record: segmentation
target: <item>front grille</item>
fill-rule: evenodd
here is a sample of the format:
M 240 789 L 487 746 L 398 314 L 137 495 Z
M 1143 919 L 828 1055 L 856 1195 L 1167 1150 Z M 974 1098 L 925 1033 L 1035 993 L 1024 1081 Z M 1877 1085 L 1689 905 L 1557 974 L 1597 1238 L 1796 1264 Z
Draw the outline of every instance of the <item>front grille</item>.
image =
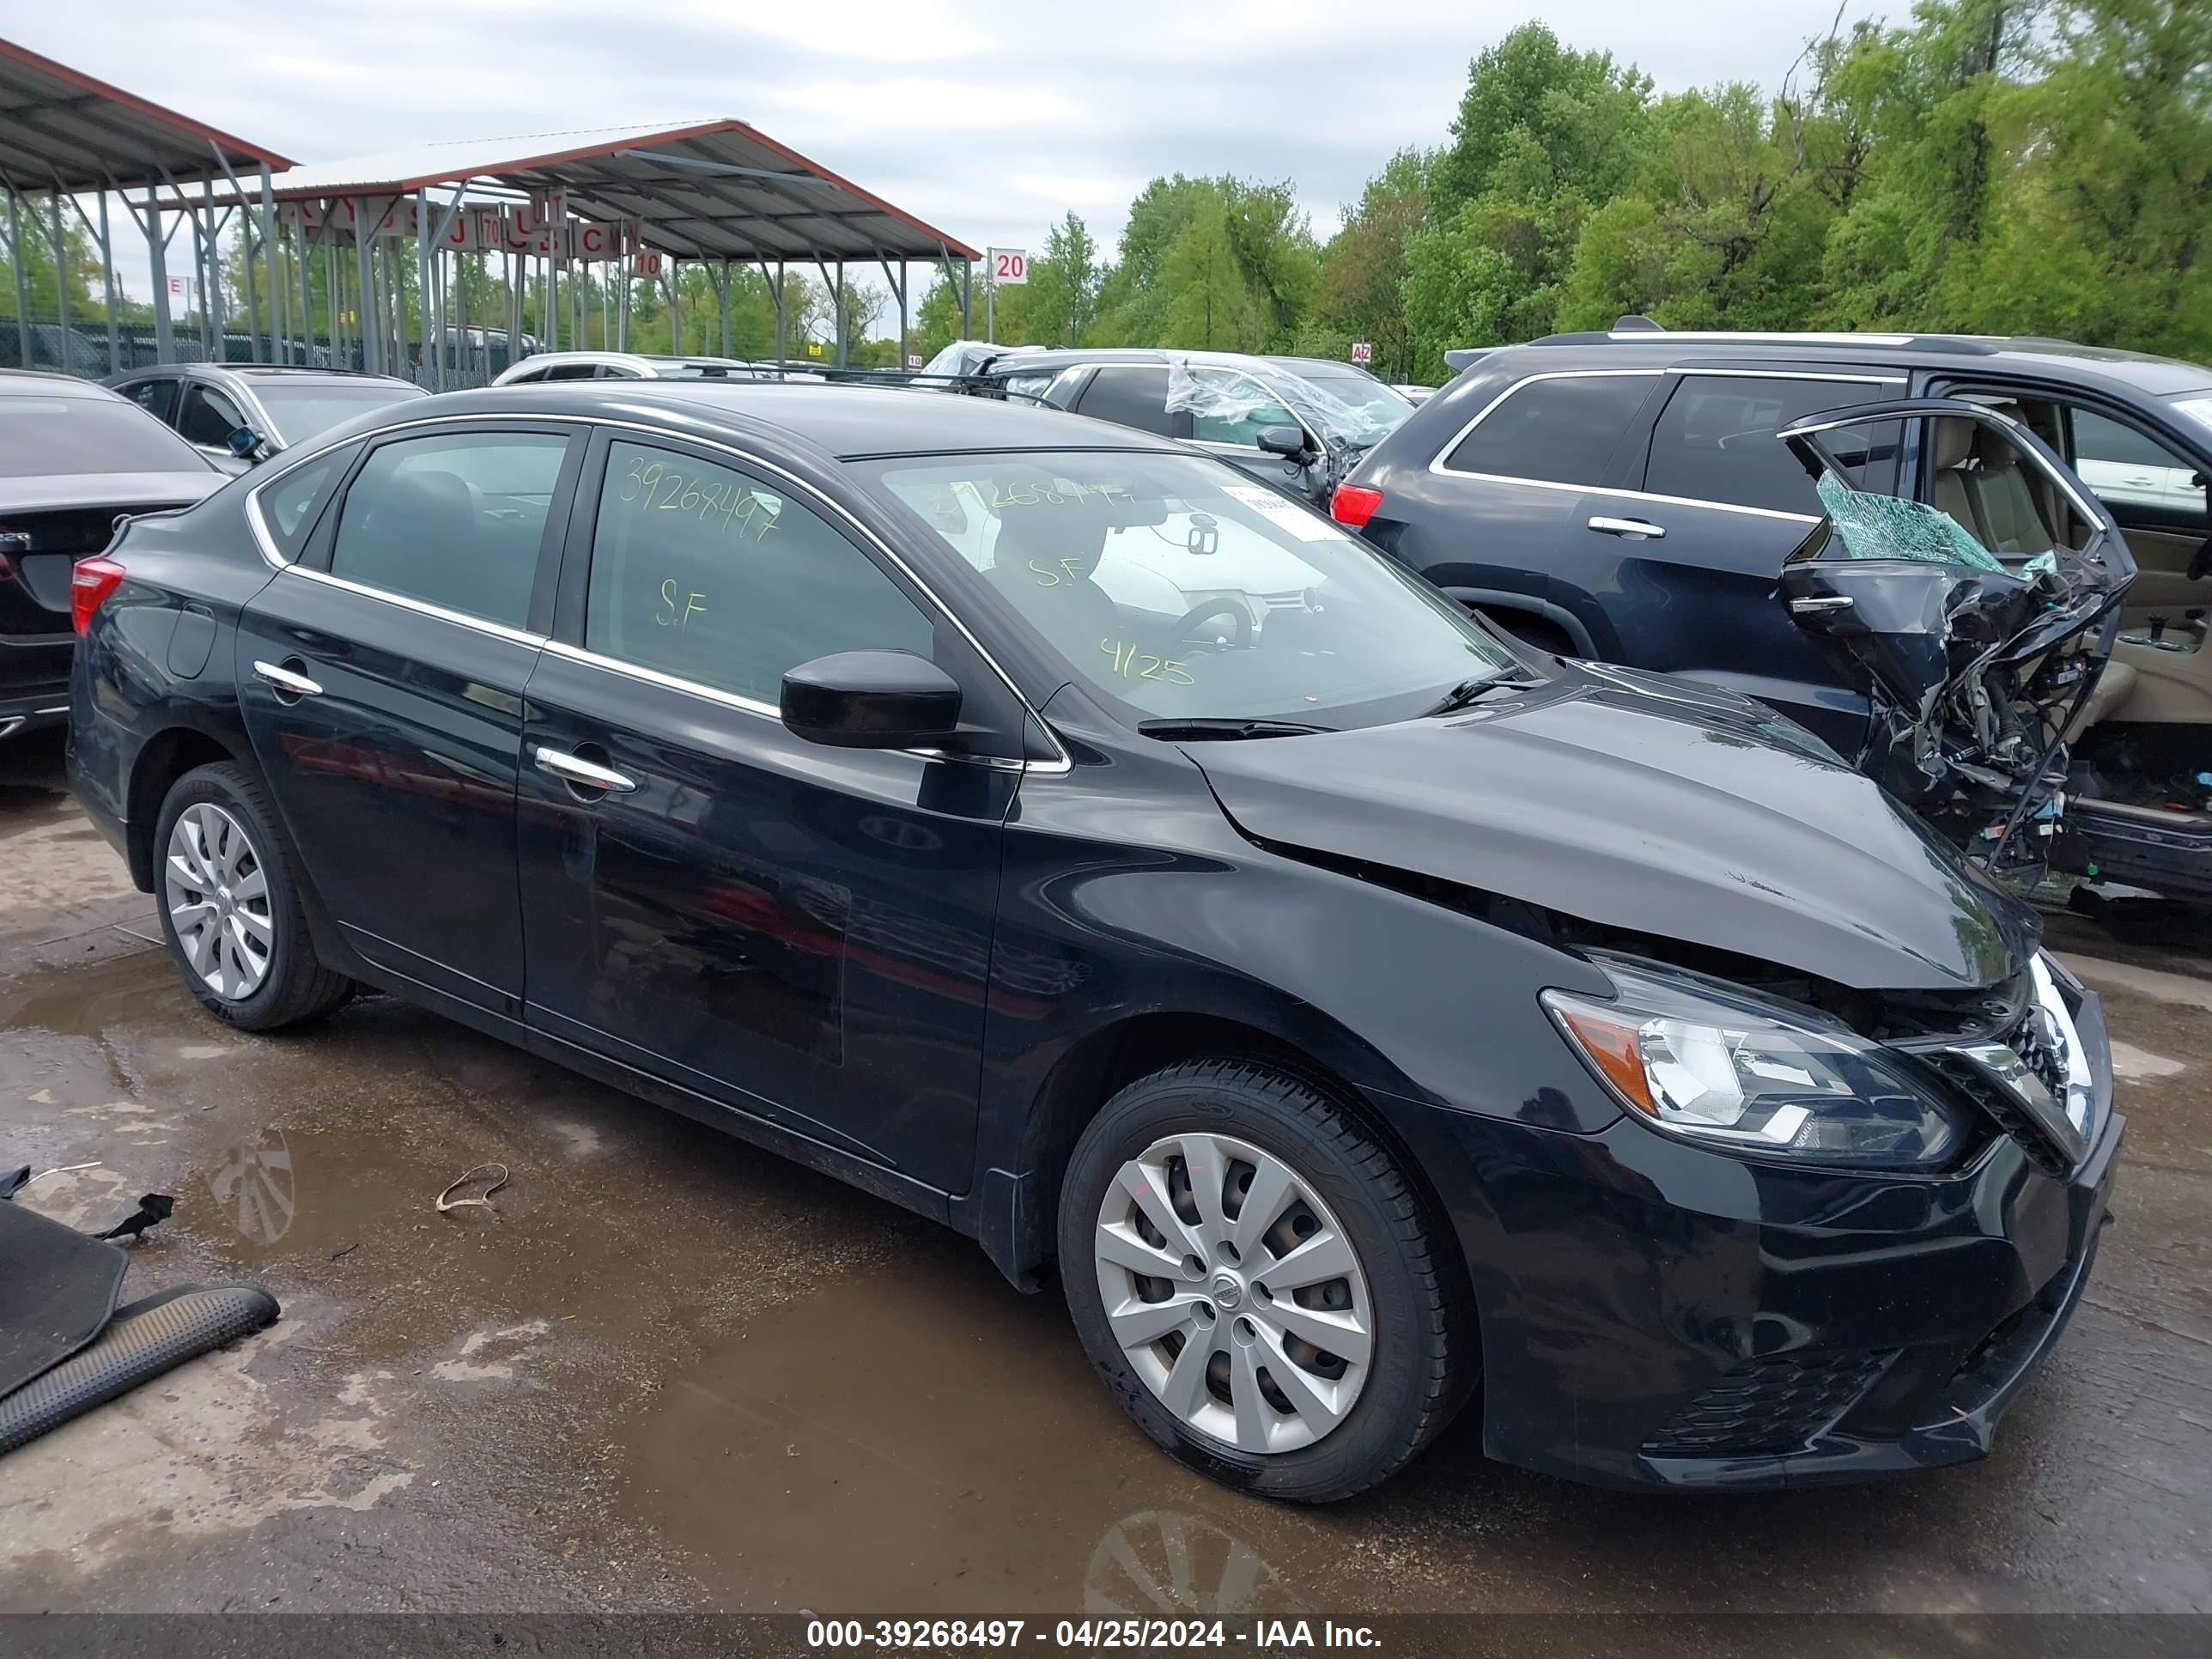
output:
M 1854 1404 L 1895 1357 L 1898 1351 L 1848 1350 L 1778 1356 L 1740 1364 L 1682 1409 L 1642 1448 L 1647 1455 L 1714 1457 L 1783 1455 L 1802 1449 Z
M 1966 1060 L 1946 1057 L 1939 1066 L 1946 1076 L 1965 1093 L 2018 1145 L 2032 1164 L 2046 1175 L 2063 1178 L 2069 1173 L 2069 1161 L 2045 1129 L 2008 1091 Z

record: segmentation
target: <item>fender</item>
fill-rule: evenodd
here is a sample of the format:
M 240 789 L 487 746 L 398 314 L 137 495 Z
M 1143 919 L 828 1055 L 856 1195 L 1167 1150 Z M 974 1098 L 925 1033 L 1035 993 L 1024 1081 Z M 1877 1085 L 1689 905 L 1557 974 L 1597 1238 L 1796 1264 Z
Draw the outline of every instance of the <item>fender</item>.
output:
M 1411 1147 L 1437 1137 L 1407 1131 L 1407 1116 L 1469 1113 L 1588 1134 L 1615 1120 L 1619 1109 L 1595 1086 L 1571 1099 L 1556 1086 L 1564 1042 L 1546 1021 L 1484 1018 L 1486 1008 L 1529 1008 L 1547 986 L 1603 992 L 1609 981 L 1583 959 L 1382 881 L 1308 864 L 1244 840 L 1224 815 L 1195 767 L 1175 748 L 1162 744 L 1061 776 L 1028 777 L 1008 827 L 986 1021 L 974 1179 L 952 1206 L 954 1223 L 975 1234 L 1010 1279 L 1024 1284 L 1049 1250 L 1060 1169 L 1082 1127 L 1119 1084 L 1184 1054 L 1239 1048 L 1322 1073 L 1426 1181 Z M 1152 824 L 1146 845 L 1130 845 L 1131 821 Z M 1481 1204 L 1479 1194 L 1453 1192 L 1449 1205 Z M 1073 722 L 1054 722 L 1084 751 Z

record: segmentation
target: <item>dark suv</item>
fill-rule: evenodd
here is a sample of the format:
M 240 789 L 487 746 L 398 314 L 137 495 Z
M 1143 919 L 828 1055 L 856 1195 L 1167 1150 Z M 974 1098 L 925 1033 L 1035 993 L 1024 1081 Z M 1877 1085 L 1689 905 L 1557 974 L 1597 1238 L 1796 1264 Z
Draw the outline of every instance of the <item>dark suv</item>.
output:
M 2208 651 L 2208 475 L 2212 475 L 2212 368 L 2057 342 L 1864 334 L 1705 334 L 1662 331 L 1646 325 L 1561 336 L 1486 353 L 1369 454 L 1337 495 L 1334 514 L 1453 595 L 1522 637 L 1565 654 L 1691 675 L 1753 696 L 1802 722 L 1847 755 L 1862 753 L 1870 736 L 1866 678 L 1846 652 L 1825 648 L 1777 592 L 1782 567 L 1829 519 L 1807 464 L 1777 433 L 1820 413 L 1938 398 L 1990 410 L 2069 466 L 2124 535 L 2136 565 L 2102 674 L 2069 726 L 2075 865 L 2180 892 L 2212 893 L 2212 651 Z M 1866 422 L 1853 452 L 1855 487 L 1941 512 L 2013 567 L 2049 541 L 2051 484 L 2022 460 L 2036 445 L 1993 446 L 1933 414 L 1892 411 Z

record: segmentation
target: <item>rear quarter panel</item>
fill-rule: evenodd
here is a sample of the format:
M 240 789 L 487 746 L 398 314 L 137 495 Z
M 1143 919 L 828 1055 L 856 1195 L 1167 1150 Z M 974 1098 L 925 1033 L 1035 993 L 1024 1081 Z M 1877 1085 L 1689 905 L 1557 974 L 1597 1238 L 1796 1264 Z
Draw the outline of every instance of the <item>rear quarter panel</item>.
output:
M 71 771 L 80 797 L 96 817 L 126 832 L 131 819 L 153 809 L 132 798 L 132 781 L 147 744 L 169 731 L 191 731 L 208 737 L 241 759 L 251 754 L 238 705 L 234 646 L 238 611 L 272 576 L 244 520 L 244 490 L 228 488 L 190 512 L 132 521 L 108 552 L 129 574 L 94 616 L 76 653 L 71 690 Z

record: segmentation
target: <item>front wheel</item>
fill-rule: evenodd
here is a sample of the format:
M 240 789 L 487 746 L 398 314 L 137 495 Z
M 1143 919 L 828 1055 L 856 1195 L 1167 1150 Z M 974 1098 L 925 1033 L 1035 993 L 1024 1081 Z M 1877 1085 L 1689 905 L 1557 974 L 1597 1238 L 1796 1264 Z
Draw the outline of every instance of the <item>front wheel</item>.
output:
M 321 1014 L 347 999 L 351 981 L 322 966 L 314 953 L 299 893 L 274 817 L 258 785 L 240 766 L 225 763 L 200 766 L 175 781 L 162 803 L 156 828 L 156 885 L 161 933 L 189 988 L 207 1009 L 230 1024 L 249 1030 L 271 1030 Z
M 1122 1089 L 1084 1133 L 1064 1179 L 1059 1213 L 1060 1264 L 1070 1308 L 1089 1357 L 1139 1426 L 1182 1462 L 1224 1482 L 1277 1498 L 1313 1502 L 1339 1499 L 1379 1482 L 1403 1466 L 1450 1419 L 1473 1378 L 1470 1322 L 1422 1204 L 1392 1156 L 1327 1096 L 1300 1078 L 1255 1062 L 1214 1059 L 1175 1065 Z

